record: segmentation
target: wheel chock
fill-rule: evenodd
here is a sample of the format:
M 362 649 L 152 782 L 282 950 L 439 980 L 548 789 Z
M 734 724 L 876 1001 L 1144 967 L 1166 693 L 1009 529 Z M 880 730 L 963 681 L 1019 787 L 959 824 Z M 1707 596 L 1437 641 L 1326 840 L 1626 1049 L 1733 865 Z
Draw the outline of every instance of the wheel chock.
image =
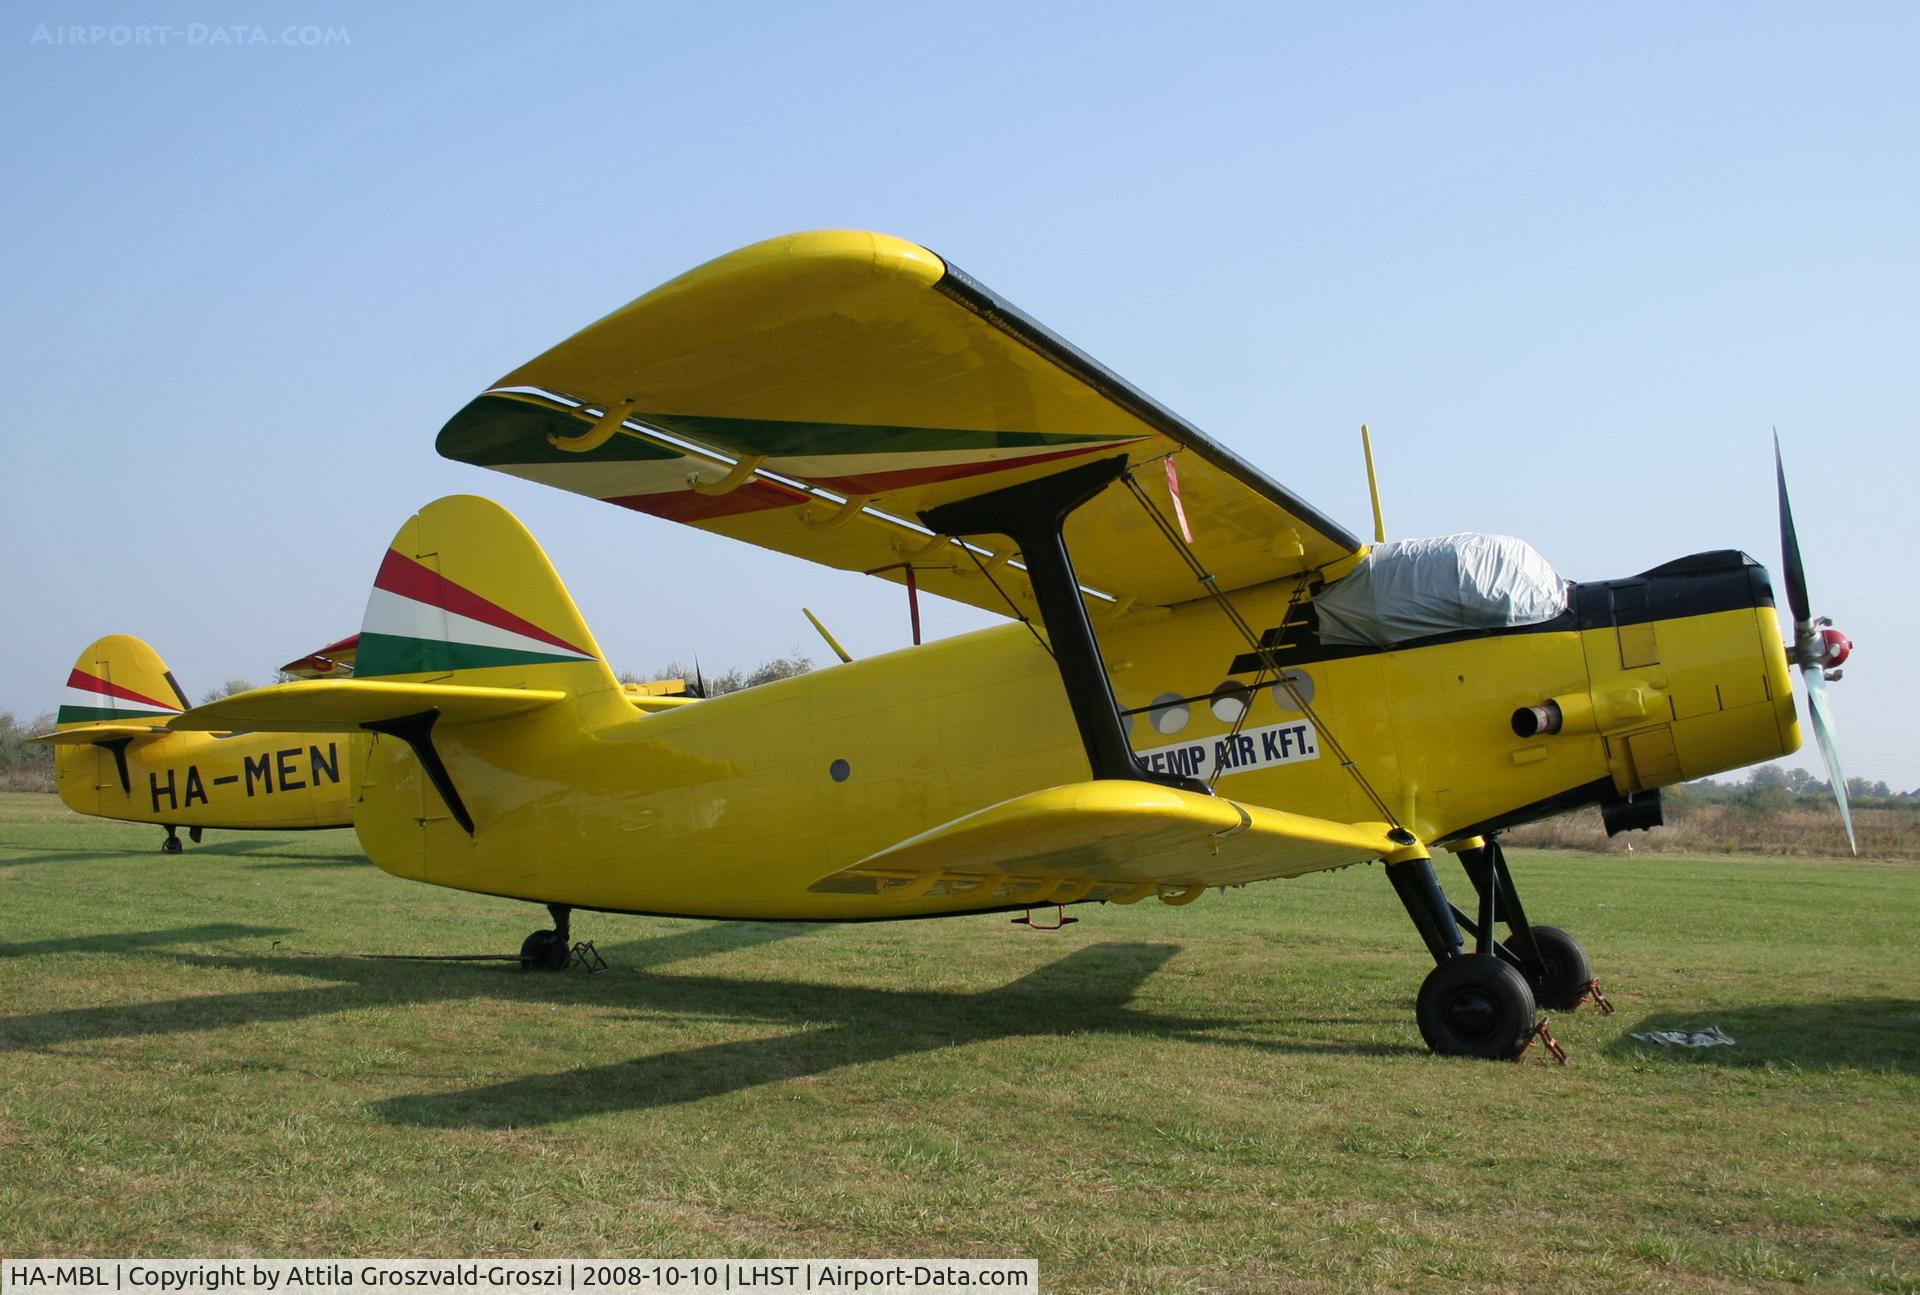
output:
M 1577 1010 L 1580 1004 L 1591 1000 L 1603 1015 L 1612 1015 L 1615 1010 L 1614 1006 L 1603 992 L 1596 979 L 1588 982 L 1571 1010 Z
M 569 967 L 578 966 L 590 974 L 608 969 L 608 964 L 590 940 L 573 944 L 569 961 Z
M 1512 1059 L 1516 1064 L 1523 1059 L 1536 1040 L 1542 1044 L 1544 1050 L 1551 1054 L 1561 1066 L 1567 1065 L 1568 1055 L 1563 1045 L 1559 1043 L 1550 1030 L 1550 1018 L 1543 1016 L 1532 1030 L 1528 1032 L 1523 1043 Z

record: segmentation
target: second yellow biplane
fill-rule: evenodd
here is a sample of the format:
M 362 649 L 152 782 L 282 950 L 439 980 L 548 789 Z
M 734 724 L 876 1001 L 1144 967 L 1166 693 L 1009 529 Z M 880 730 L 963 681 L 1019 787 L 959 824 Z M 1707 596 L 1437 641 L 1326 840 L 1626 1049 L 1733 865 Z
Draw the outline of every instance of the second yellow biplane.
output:
M 172 726 L 364 732 L 354 824 L 371 859 L 399 876 L 548 904 L 556 922 L 522 946 L 527 965 L 565 965 L 572 909 L 750 919 L 873 920 L 1151 899 L 1183 906 L 1215 888 L 1380 860 L 1436 963 L 1417 1000 L 1422 1035 L 1438 1053 L 1509 1057 L 1536 1029 L 1537 1006 L 1572 1007 L 1593 987 L 1586 956 L 1570 935 L 1527 920 L 1497 838 L 1508 826 L 1597 803 L 1614 831 L 1659 822 L 1659 787 L 1792 752 L 1800 743 L 1789 664 L 1805 674 L 1825 744 L 1824 679 L 1845 643 L 1811 618 L 1780 486 L 1796 643 L 1783 646 L 1767 572 L 1740 552 L 1702 553 L 1619 579 L 1570 584 L 1520 541 L 1475 535 L 1368 545 L 921 246 L 880 235 L 827 231 L 756 244 L 677 278 L 511 372 L 453 417 L 438 437 L 442 455 L 1006 614 L 1009 624 L 708 700 L 632 696 L 621 688 L 536 542 L 499 506 L 465 495 L 432 503 L 403 526 L 379 565 L 352 680 L 298 682 L 217 701 L 172 720 Z M 1450 903 L 1431 863 L 1440 848 L 1456 853 L 1478 897 L 1473 913 Z
M 70 670 L 54 731 L 28 740 L 54 746 L 56 787 L 65 805 L 79 813 L 164 827 L 163 852 L 181 853 L 180 828 L 197 843 L 207 829 L 260 830 L 307 830 L 350 827 L 350 743 L 336 733 L 214 733 L 174 731 L 166 725 L 189 705 L 172 672 L 151 645 L 131 635 L 108 635 L 87 646 Z M 331 645 L 338 659 L 317 654 L 283 668 L 292 673 L 308 662 L 325 662 L 324 672 L 351 673 L 351 650 L 345 645 Z

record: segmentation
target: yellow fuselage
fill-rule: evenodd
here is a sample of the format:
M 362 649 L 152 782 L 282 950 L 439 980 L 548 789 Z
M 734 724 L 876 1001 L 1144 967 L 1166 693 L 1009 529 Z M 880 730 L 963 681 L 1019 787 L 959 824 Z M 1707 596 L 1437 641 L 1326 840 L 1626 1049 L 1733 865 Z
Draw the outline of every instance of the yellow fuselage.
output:
M 63 745 L 55 748 L 57 788 L 65 804 L 78 813 L 173 827 L 282 830 L 348 827 L 353 821 L 350 766 L 352 740 L 339 735 L 273 733 L 224 735 L 180 732 L 133 740 L 124 746 L 125 782 L 111 746 Z
M 380 737 L 355 758 L 363 774 L 353 820 L 370 858 L 396 875 L 453 887 L 583 908 L 720 917 L 843 920 L 976 911 L 983 903 L 957 894 L 905 898 L 809 892 L 814 881 L 889 846 L 1012 796 L 1087 778 L 1088 764 L 1051 658 L 1025 626 L 1010 625 L 864 660 L 657 713 L 641 713 L 616 690 L 594 691 L 505 723 L 441 729 L 436 743 L 478 826 L 471 838 L 454 820 L 404 744 Z M 1265 679 L 1236 735 L 1231 699 L 1216 714 L 1208 697 L 1222 684 L 1255 682 L 1231 626 L 1207 603 L 1121 620 L 1099 637 L 1135 748 L 1157 768 L 1219 770 L 1219 794 L 1341 822 L 1380 818 L 1367 787 L 1424 841 L 1437 844 L 1791 752 L 1800 742 L 1786 660 L 1771 599 L 1668 616 L 1596 616 L 1385 651 L 1276 653 L 1278 664 L 1309 676 L 1317 728 Z M 1281 626 L 1294 585 L 1291 579 L 1235 595 L 1251 624 Z M 1518 738 L 1513 712 L 1558 698 L 1568 711 L 1564 732 Z M 1363 787 L 1332 750 L 1335 740 L 1367 780 Z M 1176 704 L 1150 709 L 1164 695 L 1187 699 L 1183 724 Z

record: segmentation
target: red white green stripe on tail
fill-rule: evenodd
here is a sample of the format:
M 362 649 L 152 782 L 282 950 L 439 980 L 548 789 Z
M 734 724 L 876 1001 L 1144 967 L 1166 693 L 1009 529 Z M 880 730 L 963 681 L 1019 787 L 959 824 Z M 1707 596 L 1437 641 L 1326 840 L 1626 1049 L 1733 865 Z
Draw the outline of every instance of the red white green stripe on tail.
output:
M 384 557 L 369 601 L 360 637 L 356 673 L 360 678 L 545 664 L 559 664 L 598 660 L 588 651 L 394 549 Z
M 60 725 L 141 719 L 165 720 L 182 713 L 181 705 L 112 682 L 75 667 L 67 680 L 62 703 L 56 713 L 56 723 Z

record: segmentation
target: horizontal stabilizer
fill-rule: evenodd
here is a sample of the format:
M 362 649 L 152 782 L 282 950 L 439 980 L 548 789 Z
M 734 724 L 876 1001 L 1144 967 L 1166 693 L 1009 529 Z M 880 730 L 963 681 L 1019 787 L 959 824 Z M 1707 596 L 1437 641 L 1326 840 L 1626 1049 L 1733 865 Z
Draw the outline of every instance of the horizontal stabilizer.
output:
M 165 735 L 169 730 L 165 724 L 145 724 L 105 722 L 71 727 L 27 738 L 29 742 L 52 745 L 91 745 L 122 740 L 148 739 Z
M 1063 785 L 1002 802 L 896 844 L 813 884 L 814 892 L 895 895 L 964 894 L 977 899 L 1000 898 L 1011 904 L 1043 904 L 1091 898 L 1130 902 L 1156 893 L 1174 903 L 1197 896 L 1201 889 L 1306 873 L 1380 858 L 1398 851 L 1386 823 L 1347 823 L 1298 815 L 1137 781 L 1103 780 Z
M 244 692 L 196 707 L 170 721 L 169 728 L 205 731 L 352 732 L 376 724 L 434 711 L 443 726 L 504 719 L 565 700 L 563 691 L 347 679 L 297 681 Z

